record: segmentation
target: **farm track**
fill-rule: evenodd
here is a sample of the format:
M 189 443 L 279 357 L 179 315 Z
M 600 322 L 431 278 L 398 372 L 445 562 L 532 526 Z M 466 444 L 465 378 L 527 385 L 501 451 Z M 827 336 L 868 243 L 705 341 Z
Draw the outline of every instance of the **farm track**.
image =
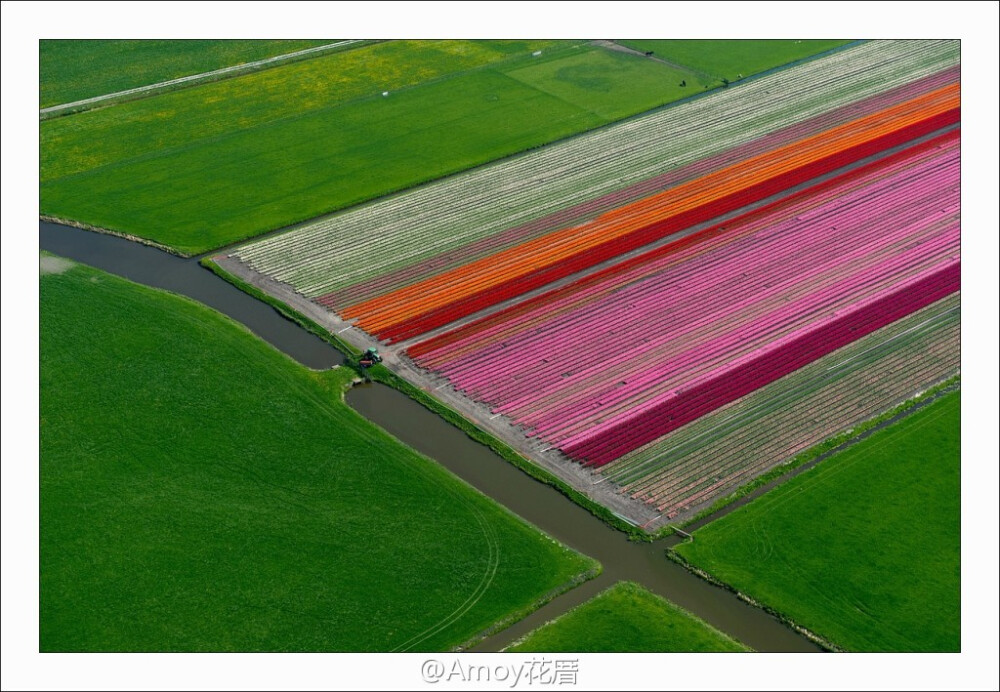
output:
M 249 62 L 133 88 L 67 103 L 39 109 L 40 120 L 65 114 L 81 112 L 125 99 L 139 98 L 181 86 L 193 86 L 228 76 L 236 76 L 276 66 L 311 55 L 321 54 L 339 48 L 363 42 L 365 40 L 346 40 Z

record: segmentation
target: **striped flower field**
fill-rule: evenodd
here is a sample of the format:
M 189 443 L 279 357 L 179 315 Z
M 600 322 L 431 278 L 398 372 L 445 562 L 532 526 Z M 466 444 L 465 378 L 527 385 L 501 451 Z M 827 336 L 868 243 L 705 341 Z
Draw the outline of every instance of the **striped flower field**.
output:
M 608 479 L 607 487 L 665 521 L 697 510 L 826 438 L 872 417 L 958 371 L 960 112 L 958 45 L 953 41 L 872 41 L 563 142 L 237 248 L 230 257 L 355 325 L 508 423 L 511 429 Z
M 585 464 L 601 466 L 826 354 L 954 292 L 958 286 L 958 135 L 953 133 L 923 145 L 920 151 L 880 161 L 736 220 L 715 226 L 592 276 L 411 347 L 408 352 L 421 366 L 443 372 L 456 387 Z
M 952 41 L 871 42 L 831 56 L 596 131 L 412 191 L 369 204 L 239 248 L 234 254 L 255 270 L 290 285 L 308 298 L 324 300 L 338 310 L 386 292 L 391 286 L 362 284 L 426 260 L 428 264 L 397 280 L 391 289 L 440 272 L 451 259 L 443 254 L 464 247 L 467 253 L 452 261 L 455 267 L 592 217 L 598 211 L 616 208 L 615 199 L 602 201 L 592 210 L 583 206 L 606 195 L 622 193 L 621 202 L 633 201 L 675 184 L 857 117 L 958 81 L 959 43 Z M 339 294 L 348 287 L 359 287 L 358 293 Z M 494 246 L 484 241 L 502 235 Z
M 689 424 L 612 462 L 601 471 L 620 488 L 621 492 L 654 507 L 670 519 L 683 511 L 736 488 L 767 470 L 777 460 L 786 460 L 829 437 L 873 417 L 908 398 L 921 383 L 936 383 L 955 373 L 959 364 L 959 295 L 952 295 L 885 327 Z

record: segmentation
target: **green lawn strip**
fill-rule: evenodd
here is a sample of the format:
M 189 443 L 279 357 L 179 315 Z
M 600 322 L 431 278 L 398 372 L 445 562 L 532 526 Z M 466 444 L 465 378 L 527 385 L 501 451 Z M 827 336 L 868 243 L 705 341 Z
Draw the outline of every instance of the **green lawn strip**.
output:
M 565 614 L 533 631 L 507 649 L 511 652 L 526 653 L 602 652 L 613 653 L 682 652 L 745 652 L 749 649 L 685 610 L 633 582 L 618 582 L 613 586 Z
M 147 238 L 192 255 L 378 197 L 564 138 L 686 95 L 669 66 L 570 42 L 541 42 L 543 56 L 504 54 L 489 43 L 391 41 L 41 124 L 41 213 Z
M 322 112 L 360 100 L 380 102 L 384 90 L 398 90 L 459 75 L 495 63 L 517 62 L 517 58 L 471 41 L 390 41 L 326 55 L 216 82 L 47 122 L 42 125 L 41 179 L 47 181 L 126 161 L 158 156 L 232 134 L 275 123 L 291 121 L 311 113 Z
M 40 108 L 77 101 L 291 53 L 318 46 L 334 43 L 336 39 L 277 40 L 56 40 L 44 39 L 39 41 Z
M 737 39 L 676 39 L 648 40 L 618 40 L 621 45 L 643 52 L 653 51 L 655 57 L 722 79 L 734 81 L 742 76 L 747 77 L 848 44 L 850 40 Z
M 681 557 L 716 578 L 838 646 L 852 651 L 958 651 L 960 647 L 960 577 L 959 392 L 953 392 L 785 483 L 743 507 L 696 531 L 694 540 L 674 549 Z
M 597 564 L 555 542 L 429 460 L 408 449 L 342 403 L 343 390 L 356 375 L 346 367 L 320 373 L 303 369 L 223 316 L 193 302 L 79 265 L 40 279 L 40 649 L 46 651 L 319 651 L 444 650 L 474 639 L 500 622 L 529 610 L 595 572 Z

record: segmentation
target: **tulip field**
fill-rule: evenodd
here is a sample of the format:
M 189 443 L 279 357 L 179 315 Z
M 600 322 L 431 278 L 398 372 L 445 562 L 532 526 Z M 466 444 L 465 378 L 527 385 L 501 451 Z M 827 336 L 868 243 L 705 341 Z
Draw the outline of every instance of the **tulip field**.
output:
M 395 196 L 391 196 L 235 249 L 229 256 L 373 336 L 406 362 L 446 382 L 455 393 L 485 406 L 512 431 L 560 454 L 564 463 L 589 468 L 606 487 L 665 521 L 688 515 L 832 435 L 875 416 L 958 371 L 960 269 L 960 71 L 957 41 L 869 41 Z
M 441 372 L 470 397 L 490 403 L 495 409 L 585 464 L 601 466 L 956 290 L 958 286 L 958 152 L 956 136 L 951 133 L 922 152 L 878 163 L 787 199 L 775 206 L 703 231 L 546 294 L 410 347 L 407 352 L 421 365 Z
M 614 125 L 402 194 L 390 197 L 239 248 L 234 254 L 254 269 L 289 284 L 303 294 L 339 310 L 581 221 L 754 155 L 838 125 L 863 112 L 870 113 L 958 81 L 958 48 L 954 42 L 900 42 L 865 44 L 798 67 Z M 361 233 L 367 242 L 356 242 Z
M 601 471 L 630 497 L 654 506 L 670 520 L 685 509 L 738 487 L 768 469 L 775 459 L 790 459 L 802 451 L 858 423 L 868 420 L 912 395 L 916 383 L 941 382 L 957 369 L 959 352 L 959 303 L 957 293 L 883 328 L 764 387 L 606 465 Z

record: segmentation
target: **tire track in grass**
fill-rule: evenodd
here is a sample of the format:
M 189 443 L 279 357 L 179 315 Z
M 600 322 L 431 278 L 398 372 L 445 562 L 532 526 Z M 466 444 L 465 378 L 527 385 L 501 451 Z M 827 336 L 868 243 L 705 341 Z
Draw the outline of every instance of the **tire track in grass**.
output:
M 452 492 L 453 496 L 467 504 L 473 512 L 483 532 L 489 551 L 487 569 L 476 588 L 467 599 L 448 615 L 426 629 L 389 651 L 390 653 L 405 652 L 436 634 L 455 622 L 464 615 L 481 600 L 487 589 L 492 585 L 499 567 L 501 551 L 495 532 L 490 524 L 485 519 L 480 511 L 463 498 Z
M 408 460 L 402 462 L 411 470 L 435 484 L 468 508 L 482 531 L 488 552 L 486 566 L 482 577 L 473 592 L 447 616 L 390 650 L 390 653 L 404 652 L 440 632 L 450 625 L 454 623 L 480 602 L 494 580 L 500 564 L 501 552 L 496 533 L 491 524 L 486 520 L 481 511 L 469 498 L 464 497 L 454 489 L 440 479 L 433 476 L 430 470 Z M 330 416 L 333 412 L 328 403 L 317 397 L 305 387 L 298 383 L 290 382 L 290 386 Z M 366 429 L 361 432 L 368 441 L 373 443 L 380 437 L 372 431 Z
M 466 506 L 482 532 L 487 550 L 486 564 L 479 582 L 467 598 L 445 617 L 390 650 L 391 653 L 407 651 L 453 624 L 480 602 L 493 583 L 499 569 L 502 553 L 496 531 L 474 502 L 460 493 L 419 463 L 405 459 L 401 462 L 412 471 L 441 488 L 460 503 Z M 317 408 L 325 417 L 336 419 L 336 411 L 329 402 L 318 396 L 295 377 L 291 377 L 284 369 L 274 365 L 262 363 L 259 367 L 270 375 L 284 382 L 288 389 Z M 375 433 L 372 424 L 351 409 L 351 414 L 366 422 L 357 428 L 357 432 L 368 442 L 374 444 L 384 433 Z M 213 324 L 211 319 L 176 311 L 175 316 L 179 319 L 194 325 L 207 326 Z M 265 481 L 247 467 L 247 474 L 257 482 L 292 493 L 300 494 L 293 490 Z M 283 496 L 281 501 L 312 511 L 312 507 Z M 240 351 L 249 357 L 254 349 L 241 344 Z M 232 466 L 224 465 L 230 472 L 238 473 Z

